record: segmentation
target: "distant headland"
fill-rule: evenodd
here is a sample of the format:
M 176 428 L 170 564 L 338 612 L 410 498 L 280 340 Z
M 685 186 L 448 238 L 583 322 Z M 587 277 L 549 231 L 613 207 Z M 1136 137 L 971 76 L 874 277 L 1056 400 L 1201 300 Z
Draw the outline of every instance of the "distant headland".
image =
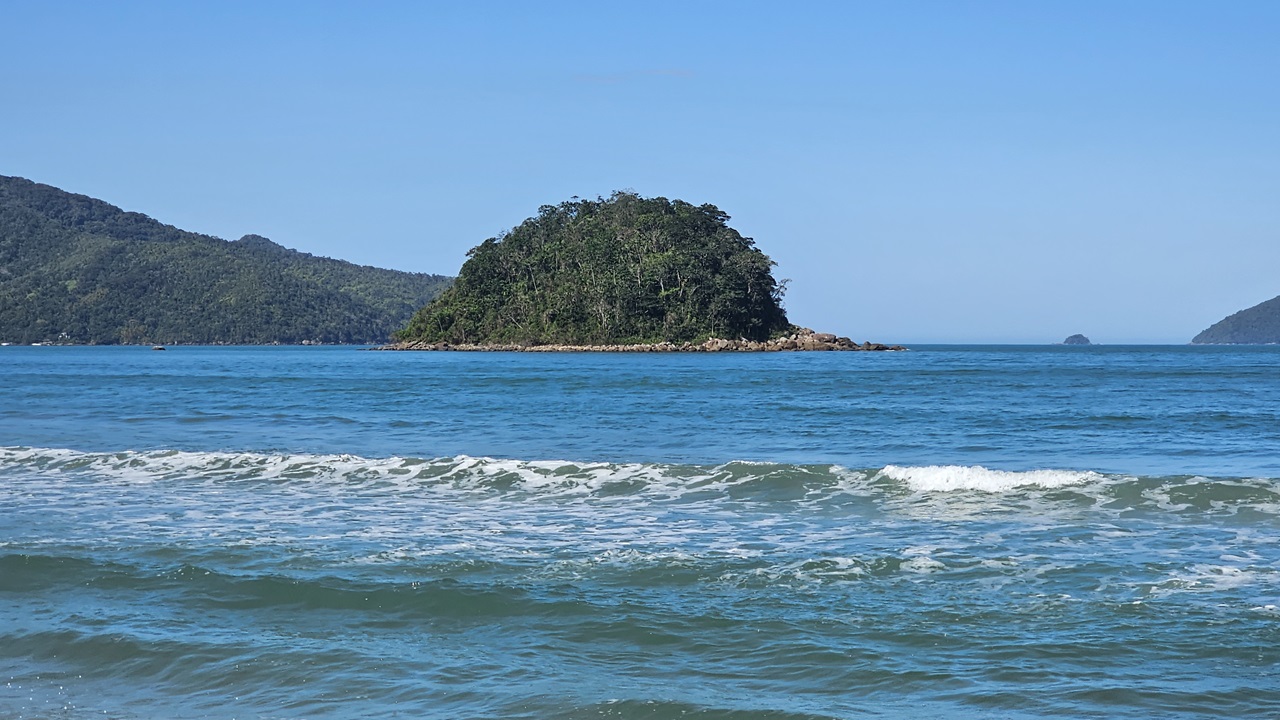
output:
M 1195 336 L 1191 342 L 1195 344 L 1280 344 L 1280 296 L 1233 314 L 1216 323 Z
M 863 343 L 791 325 L 780 303 L 785 284 L 772 277 L 773 261 L 727 223 L 729 216 L 714 206 L 615 191 L 609 198 L 579 199 L 541 207 L 538 214 L 505 233 L 473 247 L 454 284 L 416 314 L 386 350 L 689 352 L 816 350 L 901 350 L 900 346 Z
M 419 308 L 440 293 L 452 280 L 447 277 L 368 267 L 287 249 L 261 236 L 247 235 L 233 242 L 180 229 L 92 198 L 16 177 L 0 176 L 0 342 L 23 344 L 365 344 L 385 342 Z

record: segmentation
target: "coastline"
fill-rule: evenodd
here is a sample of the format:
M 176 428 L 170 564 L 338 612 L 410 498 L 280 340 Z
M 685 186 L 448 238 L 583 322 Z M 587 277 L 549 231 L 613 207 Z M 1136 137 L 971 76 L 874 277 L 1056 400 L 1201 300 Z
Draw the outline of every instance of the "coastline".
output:
M 848 338 L 802 328 L 791 334 L 766 341 L 733 340 L 712 338 L 700 343 L 685 342 L 675 343 L 667 341 L 655 343 L 587 345 L 563 344 L 549 344 L 537 345 L 512 343 L 456 344 L 444 342 L 410 341 L 393 343 L 372 349 L 391 351 L 517 352 L 620 352 L 643 353 L 698 352 L 784 352 L 807 351 L 906 351 L 907 347 L 867 342 L 859 344 Z

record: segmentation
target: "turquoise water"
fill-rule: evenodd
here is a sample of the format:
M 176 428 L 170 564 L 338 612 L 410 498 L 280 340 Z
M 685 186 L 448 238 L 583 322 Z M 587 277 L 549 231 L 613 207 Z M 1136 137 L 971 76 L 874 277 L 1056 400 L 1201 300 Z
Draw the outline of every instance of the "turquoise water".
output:
M 1280 717 L 1280 348 L 1154 347 L 923 347 L 907 353 L 648 355 L 377 353 L 345 348 L 0 348 L 0 715 L 5 718 L 569 718 Z

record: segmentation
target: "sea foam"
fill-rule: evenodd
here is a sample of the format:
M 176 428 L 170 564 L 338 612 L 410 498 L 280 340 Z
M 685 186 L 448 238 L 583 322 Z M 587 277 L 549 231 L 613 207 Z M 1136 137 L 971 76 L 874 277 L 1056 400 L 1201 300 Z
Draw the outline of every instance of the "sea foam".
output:
M 907 484 L 915 491 L 941 491 L 974 490 L 995 493 L 1031 486 L 1049 488 L 1078 485 L 1103 479 L 1102 474 L 1086 471 L 1051 470 L 1012 471 L 993 470 L 980 466 L 902 466 L 888 465 L 879 472 L 884 477 Z

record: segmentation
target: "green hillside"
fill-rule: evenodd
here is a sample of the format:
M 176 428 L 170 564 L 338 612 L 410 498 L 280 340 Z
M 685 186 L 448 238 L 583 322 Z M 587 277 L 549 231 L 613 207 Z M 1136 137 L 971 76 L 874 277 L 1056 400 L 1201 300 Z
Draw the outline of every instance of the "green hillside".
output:
M 1196 344 L 1271 344 L 1280 343 L 1280 297 L 1276 297 L 1253 307 L 1237 312 L 1213 325 L 1200 333 L 1191 341 Z
M 0 341 L 22 343 L 57 341 L 92 344 L 138 343 L 259 344 L 277 342 L 382 343 L 420 307 L 440 293 L 451 281 L 446 277 L 373 268 L 289 250 L 254 234 L 232 242 L 179 229 L 95 199 L 14 177 L 0 176 Z
M 782 288 L 771 275 L 772 261 L 747 238 L 727 226 L 728 216 L 715 207 L 619 192 L 606 199 L 569 201 L 555 206 L 543 206 L 538 214 L 502 236 L 489 239 L 471 250 L 455 284 L 419 313 L 398 336 L 401 340 L 456 343 L 587 344 L 626 344 L 691 341 L 712 337 L 761 340 L 791 328 L 780 304 Z

